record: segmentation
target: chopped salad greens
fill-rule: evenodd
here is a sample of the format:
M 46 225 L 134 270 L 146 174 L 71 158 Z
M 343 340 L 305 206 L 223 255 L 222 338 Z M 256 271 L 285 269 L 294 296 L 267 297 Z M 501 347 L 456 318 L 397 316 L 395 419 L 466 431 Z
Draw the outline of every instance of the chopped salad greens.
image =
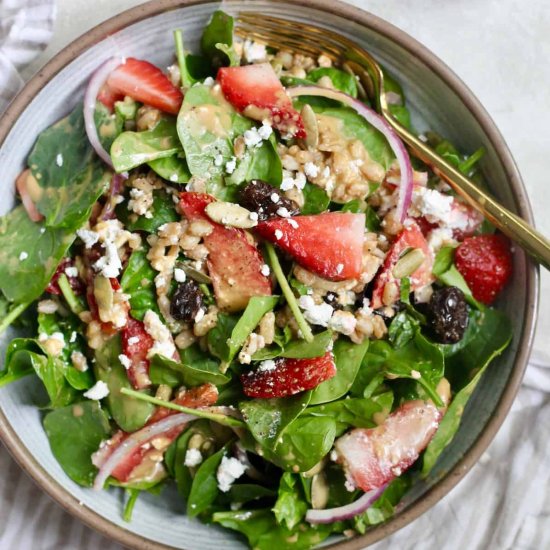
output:
M 489 231 L 481 216 L 417 159 L 411 160 L 401 141 L 369 105 L 354 77 L 323 56 L 315 59 L 233 39 L 233 18 L 218 10 L 203 32 L 200 55 L 187 53 L 181 32 L 175 30 L 175 62 L 165 73 L 148 62 L 132 58 L 107 60 L 92 77 L 84 99 L 68 116 L 41 133 L 16 184 L 22 204 L 0 219 L 0 331 L 25 323 L 27 337 L 16 337 L 7 346 L 0 387 L 35 374 L 45 387 L 44 426 L 52 452 L 67 475 L 78 484 L 99 490 L 113 486 L 127 491 L 126 521 L 141 491 L 160 493 L 163 485 L 174 482 L 190 516 L 240 532 L 254 549 L 312 548 L 332 534 L 352 536 L 388 519 L 415 479 L 427 475 L 458 429 L 465 405 L 491 360 L 507 347 L 512 333 L 510 320 L 490 305 L 505 285 L 512 268 L 509 242 Z M 423 137 L 462 172 L 478 177 L 482 149 L 467 158 L 435 133 Z M 410 127 L 410 118 L 401 86 L 388 76 L 388 98 L 394 116 Z

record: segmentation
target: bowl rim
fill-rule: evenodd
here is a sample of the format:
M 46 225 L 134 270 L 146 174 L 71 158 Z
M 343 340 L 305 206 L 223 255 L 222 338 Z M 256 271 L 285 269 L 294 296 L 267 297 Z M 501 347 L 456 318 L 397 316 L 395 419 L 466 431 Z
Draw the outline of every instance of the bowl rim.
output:
M 490 444 L 504 420 L 520 387 L 530 354 L 536 326 L 539 297 L 539 271 L 534 262 L 526 258 L 526 285 L 525 320 L 518 343 L 515 364 L 495 410 L 479 436 L 456 465 L 416 502 L 397 515 L 363 535 L 349 540 L 335 543 L 327 547 L 343 550 L 357 550 L 381 540 L 410 523 L 442 499 L 467 473 Z M 533 215 L 524 185 L 511 153 L 496 125 L 480 102 L 462 80 L 438 57 L 414 38 L 392 24 L 369 12 L 338 0 L 292 0 L 295 4 L 327 12 L 353 21 L 395 42 L 421 61 L 450 87 L 474 116 L 493 146 L 504 169 L 520 216 L 533 224 Z M 67 45 L 33 76 L 10 104 L 0 120 L 0 147 L 18 118 L 46 83 L 84 51 L 122 28 L 159 14 L 184 7 L 212 3 L 212 0 L 151 0 L 120 13 L 95 26 Z M 48 473 L 24 446 L 2 410 L 0 408 L 0 437 L 10 453 L 32 480 L 65 510 L 93 529 L 125 546 L 146 550 L 169 550 L 175 547 L 151 540 L 116 524 L 83 506 Z M 275 4 L 291 0 L 271 0 Z M 232 0 L 225 0 L 230 8 Z

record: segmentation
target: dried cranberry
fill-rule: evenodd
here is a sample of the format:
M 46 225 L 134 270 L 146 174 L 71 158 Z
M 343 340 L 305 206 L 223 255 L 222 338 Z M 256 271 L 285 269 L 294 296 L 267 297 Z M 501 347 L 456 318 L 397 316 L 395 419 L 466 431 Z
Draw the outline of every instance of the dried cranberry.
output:
M 46 292 L 56 295 L 60 295 L 61 293 L 58 282 L 61 275 L 65 273 L 66 276 L 72 289 L 77 296 L 84 292 L 85 285 L 79 277 L 78 275 L 74 276 L 68 276 L 65 272 L 67 268 L 71 268 L 75 266 L 74 262 L 72 258 L 64 258 L 59 264 L 48 285 L 46 288 Z
M 242 189 L 240 197 L 240 204 L 249 210 L 258 214 L 258 219 L 262 221 L 279 216 L 278 209 L 285 209 L 289 216 L 294 216 L 300 214 L 300 209 L 296 202 L 285 197 L 280 190 L 261 180 L 253 180 Z
M 202 292 L 196 282 L 192 280 L 188 280 L 179 285 L 172 296 L 170 307 L 170 313 L 175 319 L 186 322 L 193 322 L 198 313 L 203 307 L 204 300 Z
M 439 342 L 446 344 L 453 344 L 459 342 L 463 337 L 468 325 L 468 307 L 463 292 L 456 287 L 445 287 L 434 291 L 428 306 L 430 323 L 433 331 Z

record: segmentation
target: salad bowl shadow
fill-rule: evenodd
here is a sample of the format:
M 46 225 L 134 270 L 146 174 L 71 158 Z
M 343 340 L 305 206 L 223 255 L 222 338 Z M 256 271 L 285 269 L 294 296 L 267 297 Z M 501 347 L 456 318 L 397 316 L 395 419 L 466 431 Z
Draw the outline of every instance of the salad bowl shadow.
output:
M 412 38 L 386 22 L 366 12 L 334 0 L 265 1 L 225 1 L 223 8 L 231 14 L 248 10 L 314 23 L 343 33 L 370 51 L 402 84 L 417 130 L 432 129 L 445 136 L 466 154 L 482 146 L 488 151 L 480 166 L 492 193 L 508 208 L 532 223 L 532 216 L 525 189 L 508 148 L 486 111 L 456 75 L 435 56 Z M 196 46 L 202 27 L 219 3 L 200 0 L 155 0 L 122 13 L 91 30 L 62 51 L 33 78 L 16 98 L 0 121 L 0 159 L 5 183 L 0 189 L 0 215 L 14 207 L 12 183 L 21 170 L 38 134 L 69 111 L 83 96 L 86 83 L 94 69 L 103 61 L 114 55 L 133 56 L 146 59 L 162 67 L 170 63 L 173 50 L 171 29 L 182 28 L 190 47 Z M 120 497 L 116 491 L 95 492 L 78 486 L 65 475 L 51 453 L 41 422 L 41 414 L 34 404 L 41 398 L 38 380 L 23 379 L 0 390 L 0 436 L 11 453 L 37 484 L 69 512 L 90 526 L 126 546 L 141 549 L 184 548 L 203 550 L 220 547 L 230 550 L 245 547 L 239 537 L 230 532 L 185 517 L 175 495 L 167 494 L 163 499 L 151 496 L 138 500 L 131 524 L 122 521 Z M 487 370 L 464 412 L 461 426 L 453 442 L 440 457 L 429 477 L 415 485 L 402 502 L 395 516 L 362 536 L 349 540 L 330 539 L 327 546 L 344 549 L 362 548 L 389 535 L 426 511 L 451 490 L 475 463 L 487 447 L 505 418 L 519 387 L 528 359 L 535 326 L 538 300 L 538 271 L 517 247 L 514 253 L 514 276 L 498 305 L 514 322 L 513 344 Z M 15 334 L 13 328 L 0 339 L 0 353 Z

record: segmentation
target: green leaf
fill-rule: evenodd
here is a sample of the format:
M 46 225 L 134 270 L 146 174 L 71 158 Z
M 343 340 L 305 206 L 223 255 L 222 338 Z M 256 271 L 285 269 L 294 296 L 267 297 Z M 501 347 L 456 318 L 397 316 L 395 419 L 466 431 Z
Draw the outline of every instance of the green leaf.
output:
M 217 385 L 222 385 L 229 382 L 230 378 L 219 371 L 219 362 L 214 360 L 207 354 L 201 351 L 199 346 L 192 346 L 185 350 L 181 357 L 182 361 L 178 362 L 156 354 L 151 360 L 149 375 L 154 385 L 165 384 L 171 387 L 177 387 L 183 385 L 187 387 L 192 387 L 201 385 L 205 383 L 211 383 Z
M 218 314 L 218 320 L 216 326 L 208 332 L 207 337 L 208 346 L 210 353 L 222 360 L 229 363 L 231 354 L 228 343 L 234 329 L 238 321 L 238 316 L 225 314 L 221 314 Z
M 172 156 L 157 159 L 149 162 L 148 165 L 154 172 L 164 179 L 174 183 L 183 184 L 189 182 L 191 175 L 185 158 L 177 154 Z
M 240 57 L 234 48 L 226 44 L 220 43 L 216 43 L 215 47 L 226 55 L 229 61 L 229 67 L 235 67 L 240 65 Z
M 44 215 L 46 226 L 76 230 L 88 219 L 93 205 L 103 193 L 111 176 L 103 163 L 96 155 L 87 138 L 81 104 L 79 104 L 70 115 L 42 132 L 28 158 L 28 163 L 37 186 L 28 189 L 39 211 Z
M 410 315 L 405 311 L 400 311 L 393 319 L 388 330 L 388 337 L 393 346 L 397 349 L 402 347 L 408 343 L 415 335 L 419 324 L 417 320 Z
M 267 448 L 272 449 L 276 447 L 280 441 L 281 436 L 292 424 L 306 408 L 309 402 L 311 396 L 311 392 L 304 392 L 295 396 L 284 398 L 262 399 L 255 399 L 248 401 L 239 402 L 239 409 L 253 437 L 263 446 Z
M 307 79 L 316 83 L 323 77 L 326 76 L 330 78 L 334 87 L 339 90 L 355 98 L 357 97 L 357 82 L 355 76 L 342 70 L 331 67 L 320 67 L 322 68 L 317 68 L 311 71 L 307 74 Z
M 115 113 L 111 113 L 105 105 L 99 101 L 96 101 L 96 105 L 94 113 L 94 119 L 99 139 L 101 144 L 106 151 L 109 151 L 113 142 L 123 129 L 124 119 L 118 114 L 118 110 L 115 110 Z M 116 102 L 122 104 L 124 102 Z
M 42 351 L 34 340 L 25 338 L 15 338 L 8 344 L 3 369 L 0 373 L 0 387 L 8 384 L 35 372 L 32 363 L 24 357 L 18 359 L 13 357 L 20 350 L 31 351 L 33 350 L 37 352 Z
M 348 340 L 338 339 L 334 345 L 333 352 L 335 359 L 337 373 L 334 377 L 322 383 L 313 390 L 312 394 L 311 405 L 318 404 L 336 400 L 346 394 L 352 386 L 356 376 L 361 366 L 361 363 L 369 345 L 369 341 L 365 340 L 362 344 L 354 344 Z
M 62 229 L 54 229 L 45 227 L 42 223 L 35 223 L 30 220 L 24 208 L 20 206 L 0 218 L 0 288 L 7 299 L 12 302 L 21 303 L 30 303 L 40 296 L 49 282 L 57 267 L 75 238 L 74 232 Z M 20 260 L 21 254 L 27 254 L 26 259 Z
M 278 496 L 277 500 L 273 508 L 273 512 L 279 525 L 284 525 L 291 530 L 302 521 L 308 508 L 308 506 L 301 493 L 300 485 L 297 482 L 298 476 L 285 472 L 281 477 L 279 485 Z
M 120 134 L 114 141 L 110 150 L 111 158 L 116 171 L 123 172 L 157 159 L 169 157 L 181 152 L 181 146 L 178 137 L 175 117 L 164 115 L 152 130 L 137 132 L 126 131 Z
M 197 81 L 192 77 L 187 64 L 187 56 L 184 48 L 183 35 L 182 29 L 176 29 L 173 33 L 175 43 L 176 55 L 180 72 L 181 88 L 189 88 Z
M 204 54 L 210 61 L 213 67 L 217 68 L 231 63 L 231 66 L 238 65 L 238 57 L 232 48 L 233 44 L 233 32 L 234 22 L 233 18 L 221 10 L 217 10 L 212 15 L 211 19 L 204 29 L 201 39 L 201 49 Z
M 321 213 L 327 210 L 330 203 L 330 198 L 322 188 L 307 182 L 303 190 L 304 200 L 304 205 L 301 209 L 301 213 L 304 215 L 313 215 Z
M 279 301 L 279 296 L 253 296 L 250 299 L 246 308 L 233 329 L 227 343 L 229 352 L 226 360 L 231 361 L 242 347 L 248 337 L 253 331 L 266 313 L 272 311 Z
M 325 354 L 332 342 L 332 333 L 329 329 L 315 335 L 312 342 L 308 342 L 303 340 L 293 340 L 284 345 L 284 348 L 279 345 L 271 346 L 268 348 L 264 348 L 255 353 L 252 359 L 255 361 L 260 361 L 268 359 L 273 359 L 277 357 L 300 359 L 320 357 Z
M 243 483 L 242 483 L 232 485 L 229 491 L 229 495 L 232 502 L 243 504 L 251 501 L 275 497 L 277 493 L 272 489 L 260 485 Z
M 65 473 L 75 482 L 84 486 L 91 486 L 98 470 L 91 462 L 91 456 L 99 447 L 101 442 L 109 437 L 111 431 L 106 413 L 102 410 L 97 402 L 86 401 L 49 412 L 44 419 L 44 427 L 53 454 Z
M 123 292 L 129 295 L 130 310 L 131 316 L 138 320 L 143 320 L 144 315 L 149 309 L 159 313 L 156 297 L 156 290 L 154 284 L 155 272 L 147 259 L 148 248 L 142 248 L 132 251 L 130 256 L 120 282 L 121 286 Z
M 219 493 L 218 485 L 216 476 L 217 470 L 228 447 L 224 446 L 200 465 L 195 475 L 191 488 L 187 502 L 187 515 L 190 517 L 195 517 L 207 509 L 216 499 Z
M 512 338 L 512 327 L 508 318 L 498 311 L 488 308 L 480 313 L 478 321 L 479 329 L 471 340 L 469 344 L 448 359 L 450 369 L 457 371 L 476 372 L 475 376 L 455 395 L 445 414 L 435 435 L 424 453 L 422 474 L 427 475 L 447 445 L 449 445 L 457 431 L 466 405 L 487 367 L 496 356 L 500 355 L 509 344 Z

